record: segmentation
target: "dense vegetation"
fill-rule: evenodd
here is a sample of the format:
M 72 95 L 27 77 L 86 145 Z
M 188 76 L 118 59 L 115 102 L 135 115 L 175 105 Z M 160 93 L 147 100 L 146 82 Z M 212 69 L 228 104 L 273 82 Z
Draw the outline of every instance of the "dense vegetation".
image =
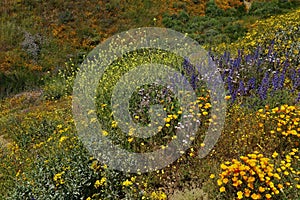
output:
M 35 0 L 12 0 L 1 2 L 0 51 L 0 146 L 0 199 L 176 199 L 281 199 L 292 200 L 300 198 L 300 156 L 299 151 L 300 125 L 300 15 L 299 2 L 295 0 L 254 1 L 249 9 L 238 0 L 217 1 L 149 1 L 122 0 L 104 1 L 89 0 L 76 2 L 57 0 L 41 1 Z M 74 79 L 80 65 L 90 51 L 98 44 L 114 34 L 132 28 L 146 26 L 156 26 L 170 28 L 187 34 L 204 46 L 215 63 L 225 84 L 226 94 L 225 99 L 227 103 L 225 125 L 220 138 L 212 151 L 203 159 L 198 158 L 199 150 L 204 147 L 203 137 L 210 123 L 214 122 L 215 118 L 211 113 L 212 105 L 211 94 L 188 60 L 165 51 L 153 50 L 142 52 L 132 52 L 117 60 L 107 69 L 97 88 L 96 110 L 90 110 L 89 113 L 96 113 L 97 120 L 103 123 L 104 130 L 102 134 L 129 151 L 140 152 L 148 152 L 158 148 L 163 148 L 172 140 L 176 139 L 175 130 L 180 127 L 179 122 L 185 117 L 177 99 L 168 89 L 155 84 L 149 84 L 137 89 L 130 99 L 130 113 L 134 122 L 145 125 L 149 124 L 149 105 L 158 103 L 166 110 L 165 125 L 160 127 L 156 136 L 149 139 L 142 139 L 123 134 L 112 114 L 111 99 L 113 87 L 124 74 L 142 63 L 156 62 L 174 67 L 187 77 L 197 96 L 195 103 L 201 124 L 195 137 L 191 138 L 192 145 L 178 160 L 161 170 L 140 174 L 125 173 L 113 170 L 91 156 L 77 135 L 72 112 L 72 90 Z M 141 108 L 143 101 L 149 102 Z M 188 115 L 195 115 L 192 111 Z M 149 57 L 142 56 L 146 53 Z

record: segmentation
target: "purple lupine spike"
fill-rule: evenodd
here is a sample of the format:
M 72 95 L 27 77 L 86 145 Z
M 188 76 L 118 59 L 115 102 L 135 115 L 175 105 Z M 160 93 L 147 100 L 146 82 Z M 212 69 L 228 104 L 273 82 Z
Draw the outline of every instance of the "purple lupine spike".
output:
M 279 75 L 278 71 L 275 71 L 275 72 L 272 79 L 273 91 L 275 91 L 279 89 L 279 78 L 278 73 Z
M 183 67 L 184 72 L 188 75 L 190 75 L 194 73 L 194 69 L 188 58 L 185 57 L 182 65 Z
M 236 59 L 234 59 L 232 63 L 233 67 L 233 68 L 237 68 L 238 66 L 237 67 L 238 60 Z
M 267 96 L 267 92 L 269 88 L 269 72 L 267 72 L 269 71 L 265 72 L 264 78 L 262 80 L 261 84 L 258 89 L 258 93 L 261 99 L 264 100 L 265 100 Z
M 194 73 L 191 78 L 190 84 L 191 83 L 193 89 L 195 90 L 196 89 L 198 80 L 196 75 Z
M 285 71 L 281 72 L 278 83 L 278 89 L 282 89 L 284 87 L 285 77 L 285 72 L 283 72 Z
M 255 89 L 255 84 L 256 80 L 255 77 L 251 77 L 253 78 L 250 78 L 248 82 L 248 86 L 246 86 L 250 89 L 248 90 Z
M 245 89 L 244 83 L 241 79 L 239 82 L 238 94 L 239 92 L 241 96 L 245 95 L 246 92 Z
M 233 92 L 233 88 L 232 77 L 230 76 L 228 76 L 227 81 L 228 89 L 231 95 Z
M 241 58 L 239 57 L 237 58 L 233 61 L 233 67 L 238 69 L 240 66 L 241 62 Z
M 289 76 L 293 83 L 294 82 L 296 81 L 297 74 L 295 69 L 290 69 L 289 72 L 290 76 Z
M 246 64 L 250 64 L 251 62 L 251 55 L 249 54 L 245 56 L 245 60 Z

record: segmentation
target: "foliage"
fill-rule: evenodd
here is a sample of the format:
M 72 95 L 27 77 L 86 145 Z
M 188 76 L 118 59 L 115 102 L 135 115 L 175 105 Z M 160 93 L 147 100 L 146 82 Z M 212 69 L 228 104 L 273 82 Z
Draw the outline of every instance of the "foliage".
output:
M 273 197 L 282 199 L 286 199 L 289 191 L 289 188 L 298 187 L 297 181 L 299 178 L 300 170 L 294 168 L 299 159 L 298 149 L 294 149 L 289 153 L 279 163 L 277 160 L 273 161 L 269 158 L 264 157 L 261 153 L 255 152 L 246 156 L 241 156 L 239 160 L 234 159 L 230 162 L 221 163 L 220 167 L 223 171 L 219 174 L 219 178 L 216 183 L 219 185 L 221 193 L 227 193 L 231 194 L 226 198 L 230 198 L 234 193 L 236 199 L 242 199 L 246 198 L 257 199 L 273 199 Z M 291 172 L 295 178 L 291 181 L 296 185 L 292 186 L 292 185 L 287 177 Z M 271 157 L 275 158 L 279 155 L 276 151 Z
M 209 199 L 298 199 L 300 194 L 299 175 L 299 124 L 300 120 L 299 103 L 300 99 L 299 48 L 299 9 L 291 10 L 292 5 L 296 5 L 297 1 L 278 1 L 254 3 L 248 14 L 238 1 L 229 0 L 220 5 L 220 1 L 127 1 L 96 1 L 76 2 L 57 0 L 46 1 L 2 1 L 1 24 L 0 30 L 1 42 L 0 88 L 2 92 L 12 97 L 1 99 L 0 107 L 0 183 L 0 197 L 7 199 L 143 199 L 153 200 L 198 198 Z M 97 91 L 97 108 L 88 112 L 97 114 L 97 118 L 105 127 L 104 135 L 128 151 L 146 152 L 165 147 L 169 141 L 176 140 L 175 130 L 185 128 L 179 121 L 187 116 L 198 117 L 199 131 L 190 137 L 192 145 L 178 160 L 163 169 L 142 174 L 130 174 L 112 170 L 92 157 L 78 138 L 71 112 L 72 88 L 75 76 L 85 54 L 100 42 L 114 33 L 128 28 L 143 26 L 165 26 L 188 34 L 207 47 L 223 78 L 227 94 L 225 98 L 228 104 L 224 129 L 216 146 L 204 159 L 198 159 L 199 151 L 204 147 L 203 138 L 209 124 L 214 122 L 216 116 L 211 116 L 211 94 L 187 58 L 182 58 L 168 52 L 150 49 L 128 53 L 110 65 L 101 79 Z M 122 76 L 142 64 L 156 62 L 173 67 L 185 76 L 197 94 L 197 98 L 186 116 L 178 101 L 168 88 L 155 83 L 141 86 L 134 91 L 129 101 L 129 113 L 134 123 L 148 125 L 155 113 L 150 112 L 151 105 L 159 104 L 167 111 L 165 116 L 155 116 L 164 123 L 153 138 L 143 139 L 124 134 L 112 114 L 111 99 L 113 88 Z M 41 84 L 42 91 L 30 91 L 11 96 L 23 90 L 32 89 Z M 288 11 L 292 12 L 267 18 L 272 12 L 281 13 Z M 247 21 L 248 16 L 253 20 L 259 19 L 254 25 Z M 168 11 L 163 15 L 163 8 Z

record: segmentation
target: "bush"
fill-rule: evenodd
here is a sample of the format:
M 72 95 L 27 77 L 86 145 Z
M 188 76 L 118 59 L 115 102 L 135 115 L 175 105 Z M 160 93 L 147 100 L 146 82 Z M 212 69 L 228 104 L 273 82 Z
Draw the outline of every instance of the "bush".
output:
M 205 15 L 209 17 L 217 17 L 224 16 L 225 12 L 225 11 L 221 9 L 215 4 L 214 0 L 209 0 L 206 5 Z

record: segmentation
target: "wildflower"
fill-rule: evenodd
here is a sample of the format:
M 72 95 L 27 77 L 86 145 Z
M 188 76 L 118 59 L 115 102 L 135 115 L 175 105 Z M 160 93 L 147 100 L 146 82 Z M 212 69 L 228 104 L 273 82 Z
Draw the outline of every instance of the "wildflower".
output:
M 271 199 L 272 196 L 270 194 L 266 194 L 265 196 L 267 199 Z
M 67 139 L 69 137 L 65 136 L 62 136 L 59 141 L 61 143 Z
M 103 136 L 107 136 L 109 133 L 107 131 L 103 130 L 102 129 L 102 134 Z
M 130 143 L 135 139 L 131 137 L 130 138 L 129 137 L 127 141 Z
M 127 179 L 125 179 L 127 180 L 123 182 L 122 185 L 125 186 L 129 186 L 133 184 L 132 182 Z
M 155 191 L 151 193 L 151 198 L 155 200 L 166 200 L 167 199 L 167 195 L 163 192 L 159 191 L 161 192 L 155 192 Z
M 272 156 L 274 158 L 276 158 L 278 155 L 279 154 L 275 151 Z
M 260 199 L 261 199 L 261 195 L 259 194 L 255 194 L 255 193 L 251 195 L 251 198 L 255 200 Z
M 242 199 L 243 197 L 243 192 L 242 191 L 238 191 L 237 193 L 237 197 L 238 199 Z
M 101 186 L 106 182 L 106 178 L 104 177 L 102 177 L 101 180 L 96 180 L 95 184 L 94 185 L 94 186 L 96 189 Z
M 232 97 L 228 95 L 226 97 L 225 95 L 225 100 L 228 100 Z
M 220 188 L 220 192 L 225 192 L 226 190 L 224 186 Z

